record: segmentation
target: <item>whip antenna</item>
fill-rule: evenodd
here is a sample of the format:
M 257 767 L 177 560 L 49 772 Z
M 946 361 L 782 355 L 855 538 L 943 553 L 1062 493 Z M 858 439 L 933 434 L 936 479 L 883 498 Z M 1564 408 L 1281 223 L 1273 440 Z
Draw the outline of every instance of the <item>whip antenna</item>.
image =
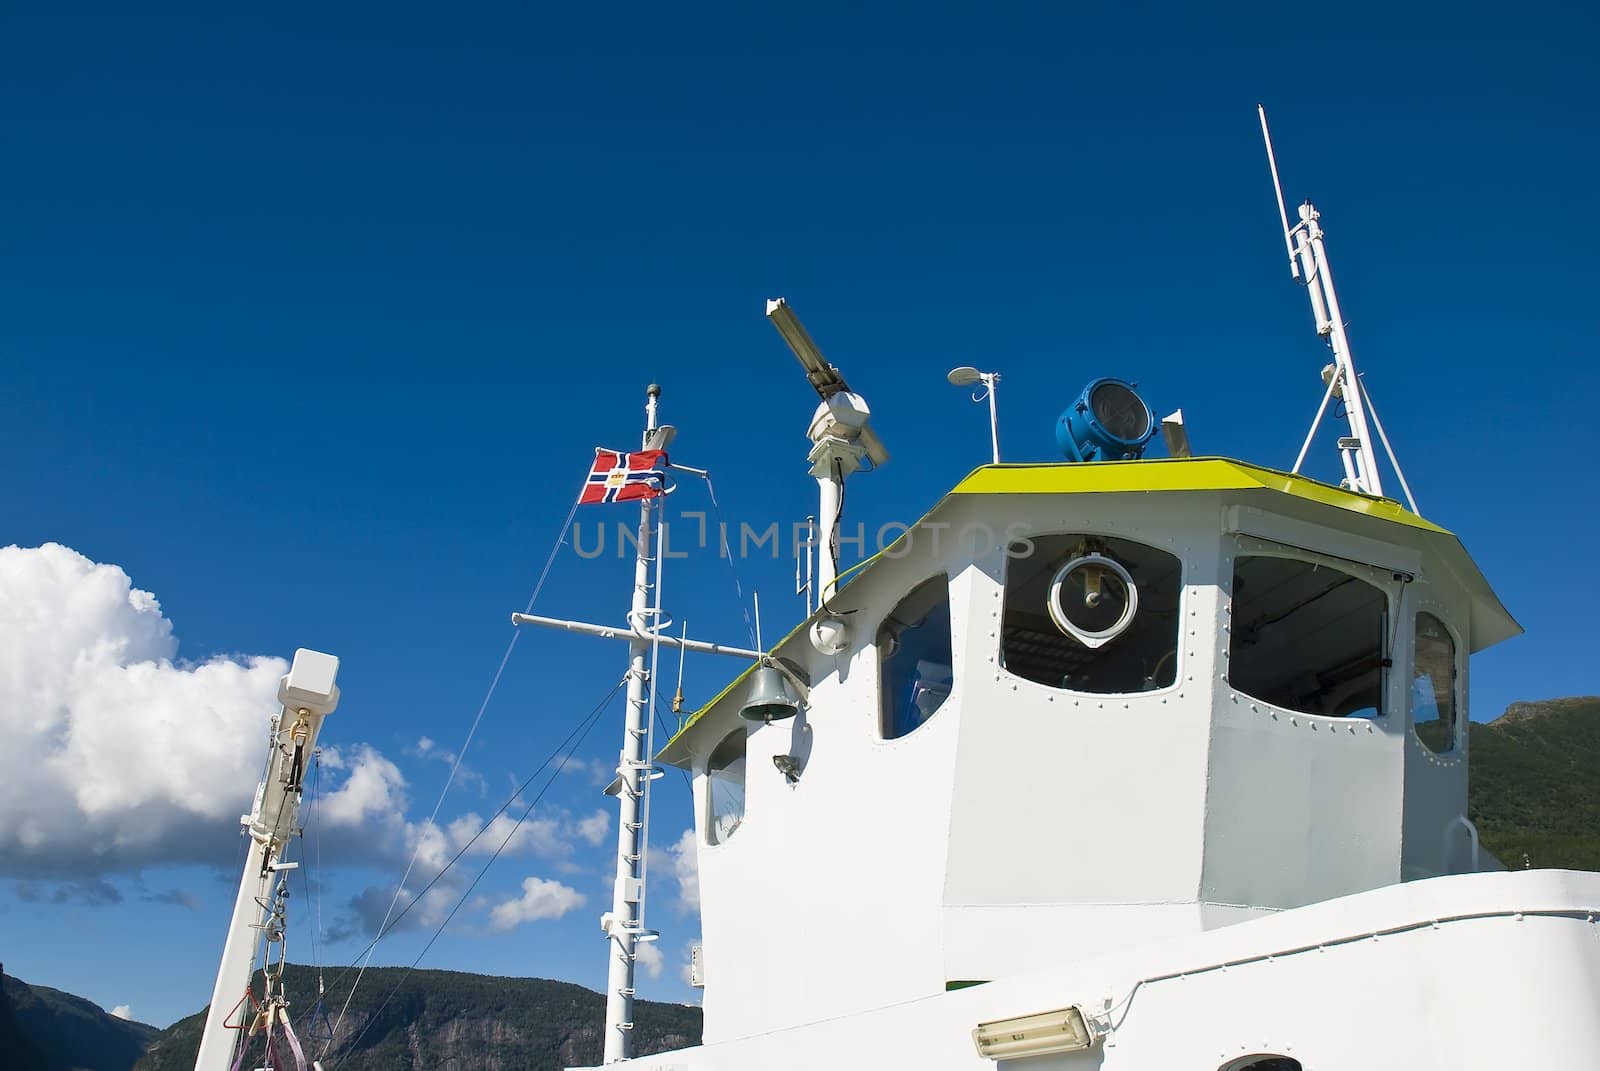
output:
M 1258 104 L 1258 113 L 1281 220 L 1287 256 L 1289 261 L 1292 277 L 1299 279 L 1300 273 L 1291 236 L 1291 230 L 1288 219 L 1266 115 L 1263 104 Z

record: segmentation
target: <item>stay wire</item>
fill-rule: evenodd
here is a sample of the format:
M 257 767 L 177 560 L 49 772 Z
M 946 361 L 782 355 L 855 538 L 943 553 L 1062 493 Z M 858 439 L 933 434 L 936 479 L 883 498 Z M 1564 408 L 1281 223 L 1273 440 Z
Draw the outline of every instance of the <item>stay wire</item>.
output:
M 623 687 L 628 679 L 625 674 L 588 715 L 579 721 L 548 757 L 535 769 L 489 817 L 480 828 L 393 918 L 387 920 L 385 925 L 356 958 L 333 979 L 334 989 L 360 960 L 373 950 L 382 938 L 393 932 L 403 919 L 453 867 L 491 827 L 494 821 L 509 809 L 534 780 L 548 768 L 551 762 L 561 756 L 563 767 L 570 756 L 570 749 L 586 735 L 605 708 Z M 361 980 L 360 971 L 345 1002 L 346 1008 Z M 325 1044 L 322 1055 L 326 1055 L 331 1039 Z
M 303 824 L 300 838 L 302 863 L 299 868 L 303 894 L 310 909 L 313 904 L 311 871 L 312 865 L 312 855 L 306 852 L 304 830 L 308 825 L 314 830 L 313 839 L 318 846 L 314 854 L 320 868 L 320 838 L 316 823 L 320 776 L 320 755 L 314 752 L 311 796 L 307 822 Z M 310 942 L 312 954 L 312 964 L 320 981 L 322 972 L 318 942 L 318 932 L 321 926 L 320 909 L 320 884 L 315 903 L 315 913 L 310 925 Z
M 757 645 L 757 635 L 755 626 L 743 592 L 742 584 L 735 560 L 728 542 L 726 526 L 715 493 L 710 471 L 703 476 L 717 523 L 719 538 L 719 552 L 728 563 L 736 594 L 752 645 Z
M 363 1028 L 344 1049 L 347 1053 L 352 1051 L 391 1001 L 409 975 L 426 955 L 468 899 L 572 758 L 572 753 L 584 740 L 628 679 L 626 674 L 568 736 L 561 744 L 521 786 L 513 799 L 559 756 L 559 761 L 549 778 L 523 810 L 513 826 L 480 869 L 411 963 L 406 968 L 379 1006 L 368 1018 Z M 473 837 L 474 841 L 485 832 L 493 821 L 493 817 Z M 423 891 L 408 904 L 408 908 L 423 899 Z M 452 863 L 461 856 L 459 851 Z
M 447 778 L 429 818 L 428 825 L 433 826 L 499 683 L 521 634 L 519 628 L 514 630 L 462 745 L 456 753 Z M 531 613 L 569 531 L 587 484 L 587 479 L 572 504 L 526 604 L 524 614 Z M 363 955 L 369 957 L 376 947 L 377 941 L 387 932 L 386 928 L 423 847 L 424 839 L 418 838 L 417 845 L 397 886 L 375 940 Z M 363 962 L 333 1029 L 336 1034 L 367 965 Z

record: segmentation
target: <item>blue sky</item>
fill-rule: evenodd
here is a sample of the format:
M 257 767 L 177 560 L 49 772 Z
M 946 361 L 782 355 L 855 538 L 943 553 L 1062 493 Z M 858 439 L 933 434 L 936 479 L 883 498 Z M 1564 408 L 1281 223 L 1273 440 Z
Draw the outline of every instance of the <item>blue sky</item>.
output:
M 1253 107 L 1268 103 L 1289 202 L 1312 196 L 1322 211 L 1355 351 L 1426 516 L 1457 531 L 1529 633 L 1474 661 L 1473 715 L 1490 718 L 1512 700 L 1598 691 L 1588 613 L 1600 586 L 1585 562 L 1594 526 L 1595 267 L 1577 241 L 1597 164 L 1592 14 L 1541 7 L 1342 8 L 1321 22 L 1280 9 L 855 6 L 800 8 L 358 9 L 255 12 L 35 9 L 11 13 L 0 54 L 0 189 L 1 545 L 63 544 L 157 598 L 183 664 L 321 648 L 341 656 L 344 702 L 324 734 L 347 765 L 383 775 L 331 842 L 351 862 L 321 869 L 325 928 L 337 931 L 364 890 L 390 888 L 448 767 L 424 752 L 459 747 L 595 446 L 633 441 L 647 382 L 662 383 L 664 417 L 681 428 L 675 459 L 712 468 L 728 521 L 790 522 L 815 508 L 803 460 L 811 394 L 762 314 L 764 298 L 784 294 L 873 409 L 894 461 L 851 484 L 847 509 L 868 526 L 915 518 L 988 451 L 983 413 L 942 378 L 957 363 L 1000 369 L 1001 443 L 1008 460 L 1050 459 L 1054 417 L 1090 377 L 1134 378 L 1159 411 L 1183 406 L 1198 450 L 1287 467 L 1316 407 L 1323 358 L 1302 292 L 1288 279 Z M 81 850 L 64 824 L 49 867 L 13 850 L 0 880 L 0 957 L 10 971 L 164 1024 L 205 1003 L 235 881 L 230 821 L 163 826 L 149 853 Z M 583 772 L 561 775 L 539 806 L 545 833 L 493 869 L 423 965 L 566 978 L 599 987 L 605 953 L 594 919 L 608 899 L 609 836 L 592 839 L 605 800 Z M 573 637 L 531 633 L 520 641 L 441 819 L 489 814 L 622 673 L 622 649 Z M 697 635 L 743 643 L 746 630 L 726 564 L 702 556 L 673 567 L 667 601 Z M 562 555 L 538 606 L 552 614 L 621 620 L 629 564 Z M 692 1000 L 678 969 L 697 924 L 666 858 L 653 894 L 666 962 L 645 996 Z M 496 932 L 491 914 L 530 878 L 562 884 L 585 903 Z M 769 634 L 794 620 L 789 562 L 741 562 L 744 591 L 760 590 Z M 683 782 L 674 775 L 658 800 L 658 845 L 671 846 L 690 822 Z M 610 764 L 620 733 L 617 707 L 577 751 L 583 771 Z M 51 591 L 115 581 L 78 558 L 56 557 Z M 690 659 L 685 691 L 704 700 L 736 666 Z M 427 932 L 386 940 L 377 961 L 410 963 Z M 17 594 L 10 626 L 50 630 L 59 600 L 33 616 Z M 361 940 L 318 944 L 325 963 L 348 963 Z M 126 776 L 170 786 L 157 760 Z M 1329 437 L 1309 470 L 1336 476 Z M 705 508 L 703 489 L 686 485 L 675 508 Z M 260 739 L 236 741 L 253 766 Z

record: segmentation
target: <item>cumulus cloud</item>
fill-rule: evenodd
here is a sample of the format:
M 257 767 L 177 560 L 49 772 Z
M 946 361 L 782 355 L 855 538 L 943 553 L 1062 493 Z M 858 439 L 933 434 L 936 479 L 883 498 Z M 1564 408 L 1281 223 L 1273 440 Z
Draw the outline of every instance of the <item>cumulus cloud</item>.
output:
M 146 894 L 143 898 L 146 902 L 166 904 L 184 907 L 194 911 L 200 910 L 203 904 L 199 897 L 185 890 L 175 888 Z
M 403 825 L 403 850 L 399 840 L 391 842 L 384 861 L 396 867 L 396 882 L 404 865 L 411 863 L 407 886 L 391 915 L 388 907 L 394 897 L 395 883 L 370 886 L 349 900 L 346 911 L 328 931 L 328 940 L 375 936 L 386 915 L 393 921 L 417 894 L 425 899 L 403 915 L 393 929 L 404 930 L 434 927 L 443 919 L 473 872 L 483 865 L 479 860 L 489 856 L 537 856 L 547 859 L 559 871 L 581 870 L 570 859 L 579 840 L 597 845 L 610 829 L 609 817 L 602 811 L 576 821 L 568 811 L 558 809 L 547 815 L 529 816 L 521 822 L 505 811 L 486 822 L 479 814 L 470 812 L 442 824 L 427 820 Z M 460 855 L 463 861 L 425 893 L 421 891 Z M 507 925 L 491 914 L 490 924 L 493 929 L 506 929 Z M 489 903 L 471 905 L 474 910 Z M 473 859 L 470 870 L 464 861 Z
M 600 810 L 588 817 L 579 821 L 576 828 L 578 835 L 591 844 L 598 845 L 603 841 L 610 830 L 610 815 L 608 811 Z
M 428 736 L 421 736 L 414 747 L 405 749 L 407 754 L 419 758 L 439 762 L 454 769 L 455 782 L 462 785 L 476 785 L 480 795 L 486 795 L 488 788 L 486 778 L 463 762 L 459 762 L 457 752 L 440 746 Z
M 642 967 L 651 979 L 660 979 L 664 969 L 664 957 L 656 941 L 635 941 L 635 958 L 637 966 Z
M 42 897 L 113 903 L 121 895 L 102 878 L 159 864 L 194 862 L 233 864 L 238 815 L 248 809 L 261 767 L 260 745 L 287 664 L 282 658 L 257 656 L 218 657 L 199 663 L 181 661 L 173 628 L 153 593 L 136 588 L 121 567 L 95 561 L 53 542 L 36 548 L 0 547 L 0 800 L 0 871 L 18 879 L 66 882 Z M 400 808 L 403 782 L 394 766 L 370 749 L 357 749 L 324 807 L 324 820 L 337 823 L 368 821 L 383 807 Z M 336 755 L 330 769 L 345 767 Z
M 669 851 L 673 874 L 679 889 L 678 909 L 680 914 L 692 911 L 698 912 L 700 905 L 697 853 L 697 841 L 693 828 L 685 831 Z
M 369 938 L 376 936 L 381 926 L 387 926 L 387 932 L 401 932 L 433 929 L 442 923 L 459 894 L 459 887 L 441 883 L 426 891 L 419 903 L 412 905 L 416 895 L 409 889 L 402 890 L 396 899 L 394 886 L 369 886 L 349 900 L 345 911 L 328 927 L 325 937 L 331 943 L 356 937 Z
M 114 1017 L 125 1020 L 132 1020 L 132 1014 L 130 1005 L 126 1004 L 121 1004 L 110 1009 L 109 1014 Z
M 575 889 L 553 880 L 528 877 L 522 883 L 522 895 L 499 903 L 490 910 L 490 926 L 497 931 L 505 931 L 525 922 L 562 917 L 569 911 L 584 904 L 587 898 Z
M 44 885 L 33 881 L 19 881 L 14 888 L 17 896 L 22 902 L 58 904 L 77 903 L 89 906 L 105 906 L 121 903 L 124 897 L 116 887 L 101 879 L 75 880 Z
M 317 818 L 328 827 L 362 827 L 374 819 L 397 820 L 405 808 L 405 779 L 395 765 L 370 746 L 362 744 L 355 747 L 352 759 L 346 760 L 337 749 L 325 748 L 322 761 L 326 767 L 343 772 L 343 782 L 334 790 L 325 794 L 317 804 Z
M 585 777 L 594 787 L 602 787 L 608 785 L 618 776 L 616 761 L 608 762 L 598 759 L 590 759 L 568 753 L 556 756 L 555 767 L 562 774 Z

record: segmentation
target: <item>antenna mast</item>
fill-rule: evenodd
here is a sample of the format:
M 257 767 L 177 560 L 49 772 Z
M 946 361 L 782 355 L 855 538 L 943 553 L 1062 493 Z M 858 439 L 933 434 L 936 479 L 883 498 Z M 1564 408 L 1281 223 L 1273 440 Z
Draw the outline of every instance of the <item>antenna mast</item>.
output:
M 282 710 L 272 718 L 266 774 L 257 788 L 251 813 L 240 818 L 250 843 L 195 1064 L 195 1071 L 226 1071 L 234 1062 L 234 1046 L 244 1041 L 243 1031 L 228 1026 L 236 1011 L 251 1019 L 247 996 L 257 952 L 268 927 L 274 876 L 299 864 L 283 862 L 282 854 L 289 841 L 300 834 L 298 815 L 305 771 L 312 759 L 321 725 L 338 704 L 339 691 L 335 683 L 339 664 L 337 657 L 301 648 L 295 653 L 290 672 L 281 679 L 278 695 Z
M 807 378 L 821 399 L 806 434 L 813 444 L 807 458 L 819 488 L 818 532 L 821 536 L 815 590 L 817 605 L 822 605 L 830 595 L 839 570 L 839 524 L 845 479 L 869 462 L 874 469 L 890 457 L 870 425 L 870 410 L 863 398 L 851 390 L 837 368 L 828 363 L 784 298 L 768 300 L 766 315 L 804 368 Z
M 1317 333 L 1328 342 L 1334 361 L 1322 371 L 1327 390 L 1291 472 L 1299 473 L 1331 398 L 1341 399 L 1351 434 L 1339 437 L 1338 446 L 1345 474 L 1343 486 L 1362 493 L 1381 496 L 1384 492 L 1368 421 L 1369 410 L 1374 421 L 1378 420 L 1355 367 L 1319 223 L 1320 215 L 1309 200 L 1298 208 L 1299 223 L 1290 226 L 1263 104 L 1257 108 L 1284 233 L 1285 245 L 1293 278 L 1304 280 L 1313 311 Z M 1414 512 L 1417 507 L 1385 435 L 1382 442 Z
M 618 768 L 619 824 L 612 909 L 602 916 L 602 927 L 613 947 L 609 962 L 603 1054 L 605 1064 L 633 1056 L 633 1011 L 637 942 L 655 939 L 658 935 L 643 928 L 647 845 L 648 794 L 651 781 L 658 775 L 649 754 L 654 693 L 653 671 L 660 642 L 660 608 L 651 595 L 659 593 L 660 571 L 655 545 L 657 528 L 654 517 L 657 499 L 641 500 L 632 603 L 627 619 L 631 628 L 625 733 Z M 647 389 L 646 422 L 642 440 L 643 449 L 664 449 L 675 430 L 658 424 L 659 385 L 651 384 Z M 651 579 L 652 564 L 656 566 L 655 584 Z

